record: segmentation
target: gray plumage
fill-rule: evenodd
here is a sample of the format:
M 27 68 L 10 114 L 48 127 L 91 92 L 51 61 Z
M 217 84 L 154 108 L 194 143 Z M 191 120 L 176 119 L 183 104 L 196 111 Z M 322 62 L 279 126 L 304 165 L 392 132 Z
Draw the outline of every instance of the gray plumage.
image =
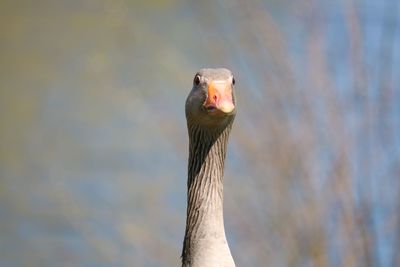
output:
M 188 191 L 186 228 L 182 254 L 182 267 L 230 267 L 235 266 L 225 235 L 223 216 L 223 177 L 227 143 L 229 135 L 236 112 L 233 90 L 234 81 L 231 72 L 226 69 L 202 69 L 196 75 L 193 83 L 193 87 L 187 99 L 185 107 L 189 139 L 188 182 L 187 180 Z M 218 83 L 215 90 L 212 86 L 213 82 Z

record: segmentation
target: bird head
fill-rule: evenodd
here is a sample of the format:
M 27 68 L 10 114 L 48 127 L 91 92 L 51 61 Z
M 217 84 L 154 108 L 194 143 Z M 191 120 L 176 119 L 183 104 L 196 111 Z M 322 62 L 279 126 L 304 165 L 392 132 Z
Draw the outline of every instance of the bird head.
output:
M 236 113 L 234 89 L 235 80 L 232 74 L 228 69 L 220 68 L 216 69 L 202 69 L 195 74 L 193 81 L 193 87 L 186 101 L 186 116 L 188 121 L 197 123 L 204 126 L 214 126 L 223 124 L 232 120 Z

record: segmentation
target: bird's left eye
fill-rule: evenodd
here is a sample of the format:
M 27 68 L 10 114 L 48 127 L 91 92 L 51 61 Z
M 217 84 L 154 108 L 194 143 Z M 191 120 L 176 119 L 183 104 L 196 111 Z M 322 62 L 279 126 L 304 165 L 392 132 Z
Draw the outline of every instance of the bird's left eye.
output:
M 232 85 L 235 85 L 235 78 L 232 78 Z

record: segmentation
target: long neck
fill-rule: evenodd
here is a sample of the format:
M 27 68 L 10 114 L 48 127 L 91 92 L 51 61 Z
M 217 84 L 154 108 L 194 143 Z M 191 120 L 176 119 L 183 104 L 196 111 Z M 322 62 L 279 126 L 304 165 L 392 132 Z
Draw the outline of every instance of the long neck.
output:
M 234 266 L 233 260 L 228 246 L 226 241 L 223 218 L 223 177 L 227 143 L 228 138 L 232 123 L 221 129 L 202 128 L 198 126 L 193 126 L 188 123 L 189 137 L 188 187 L 188 199 L 186 229 L 182 257 L 183 266 Z

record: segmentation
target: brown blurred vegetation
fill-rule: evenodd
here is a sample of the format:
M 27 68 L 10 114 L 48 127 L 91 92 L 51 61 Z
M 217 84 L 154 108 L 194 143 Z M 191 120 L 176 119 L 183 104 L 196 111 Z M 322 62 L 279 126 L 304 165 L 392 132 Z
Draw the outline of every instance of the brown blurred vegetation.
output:
M 222 66 L 230 68 L 236 75 L 239 110 L 230 142 L 225 183 L 225 219 L 227 235 L 237 266 L 341 266 L 346 267 L 383 266 L 400 267 L 399 165 L 400 145 L 399 69 L 400 65 L 399 6 L 396 0 L 336 1 L 200 1 L 190 3 L 164 0 L 155 2 L 88 0 L 84 1 L 0 1 L 1 63 L 0 126 L 0 266 L 179 266 L 185 219 L 187 139 L 183 107 L 194 73 L 203 66 Z

